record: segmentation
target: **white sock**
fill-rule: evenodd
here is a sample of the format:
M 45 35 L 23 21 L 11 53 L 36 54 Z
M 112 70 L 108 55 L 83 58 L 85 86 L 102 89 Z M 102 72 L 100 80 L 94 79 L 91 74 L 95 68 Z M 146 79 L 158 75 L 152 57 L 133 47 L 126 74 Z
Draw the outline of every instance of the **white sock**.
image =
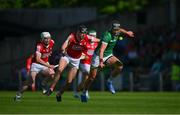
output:
M 17 93 L 16 96 L 17 98 L 21 98 L 22 94 L 21 93 Z

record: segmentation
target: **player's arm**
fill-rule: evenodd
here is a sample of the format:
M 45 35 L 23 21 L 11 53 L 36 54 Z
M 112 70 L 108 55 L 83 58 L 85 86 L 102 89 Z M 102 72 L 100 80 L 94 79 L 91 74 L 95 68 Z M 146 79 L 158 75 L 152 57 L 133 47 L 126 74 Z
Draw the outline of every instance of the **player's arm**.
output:
M 72 37 L 72 35 L 69 35 L 67 39 L 63 44 L 61 48 L 61 52 L 64 53 L 66 53 L 66 49 L 68 45 L 70 40 Z
M 103 59 L 104 52 L 107 46 L 107 43 L 103 42 L 102 43 L 100 48 L 100 52 L 99 57 L 101 62 L 101 59 Z
M 36 53 L 36 58 L 35 56 L 37 63 L 39 63 L 49 68 L 51 68 L 51 65 L 50 65 L 42 60 L 41 58 L 41 54 L 40 53 Z
M 62 46 L 61 48 L 61 52 L 64 53 L 66 52 L 66 49 L 68 45 L 68 41 L 65 41 Z
M 100 67 L 103 68 L 104 66 L 103 60 L 104 54 L 104 52 L 106 48 L 107 47 L 109 42 L 111 39 L 109 32 L 106 32 L 103 36 L 103 38 L 101 42 L 103 43 L 101 44 L 99 53 Z
M 134 37 L 134 33 L 132 31 L 128 31 L 124 29 L 120 28 L 119 30 L 120 32 L 125 34 L 131 37 Z
M 82 54 L 80 58 L 81 59 L 87 59 L 87 55 L 83 53 Z
M 103 68 L 104 67 L 103 60 L 104 52 L 107 46 L 107 43 L 106 42 L 102 42 L 100 49 L 99 56 L 100 63 L 100 67 Z
M 100 39 L 95 37 L 93 37 L 92 40 L 92 42 L 100 42 Z
M 38 63 L 43 65 L 49 68 L 54 68 L 54 66 L 49 64 L 49 63 L 44 62 L 41 58 L 41 54 L 40 53 L 36 53 L 36 58 L 35 56 L 37 63 Z
M 100 42 L 100 39 L 96 37 L 88 35 L 88 39 L 92 40 L 90 41 L 93 42 Z
M 41 51 L 41 46 L 37 46 L 35 58 L 37 62 L 38 63 L 43 65 L 49 68 L 54 68 L 54 66 L 49 64 L 49 63 L 44 62 L 41 58 L 41 54 L 42 56 Z

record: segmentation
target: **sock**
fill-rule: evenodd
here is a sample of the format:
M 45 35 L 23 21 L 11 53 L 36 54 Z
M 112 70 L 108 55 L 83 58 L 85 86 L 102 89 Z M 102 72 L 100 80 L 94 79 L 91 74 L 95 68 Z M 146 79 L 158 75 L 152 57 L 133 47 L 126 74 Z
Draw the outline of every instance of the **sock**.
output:
M 18 92 L 16 95 L 17 98 L 21 98 L 22 94 L 23 93 Z
M 86 90 L 85 94 L 86 92 L 86 96 L 88 96 L 88 90 Z

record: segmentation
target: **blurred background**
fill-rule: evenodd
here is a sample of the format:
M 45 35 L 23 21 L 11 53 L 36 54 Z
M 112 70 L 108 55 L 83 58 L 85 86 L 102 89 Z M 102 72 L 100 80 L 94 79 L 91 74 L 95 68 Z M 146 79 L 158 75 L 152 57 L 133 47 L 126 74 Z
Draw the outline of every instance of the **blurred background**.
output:
M 180 13 L 179 0 L 0 0 L 0 80 L 0 90 L 17 90 L 20 82 L 19 78 L 23 72 L 24 67 L 25 69 L 26 58 L 34 52 L 36 42 L 40 40 L 40 33 L 43 31 L 49 31 L 51 34 L 55 42 L 54 52 L 49 62 L 56 64 L 60 56 L 59 53 L 59 49 L 70 33 L 76 31 L 77 27 L 82 24 L 86 25 L 90 29 L 96 30 L 99 38 L 103 32 L 109 29 L 111 21 L 115 19 L 119 20 L 123 28 L 133 31 L 135 34 L 135 38 L 129 38 L 125 36 L 123 40 L 118 41 L 114 49 L 114 54 L 124 62 L 124 68 L 122 73 L 114 81 L 116 90 L 123 91 L 180 91 L 180 30 L 179 26 L 180 20 Z M 111 68 L 105 68 L 103 71 L 99 72 L 98 76 L 91 88 L 94 90 L 99 90 L 103 91 L 107 90 L 105 84 Z M 64 73 L 62 81 L 67 76 Z

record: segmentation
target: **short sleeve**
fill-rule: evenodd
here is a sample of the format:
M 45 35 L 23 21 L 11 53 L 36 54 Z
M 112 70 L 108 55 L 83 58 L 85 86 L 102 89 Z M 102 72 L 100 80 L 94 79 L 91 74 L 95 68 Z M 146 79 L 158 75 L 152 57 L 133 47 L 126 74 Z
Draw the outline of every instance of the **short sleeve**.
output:
M 110 33 L 109 32 L 105 32 L 102 37 L 102 41 L 103 43 L 108 44 L 111 39 Z

